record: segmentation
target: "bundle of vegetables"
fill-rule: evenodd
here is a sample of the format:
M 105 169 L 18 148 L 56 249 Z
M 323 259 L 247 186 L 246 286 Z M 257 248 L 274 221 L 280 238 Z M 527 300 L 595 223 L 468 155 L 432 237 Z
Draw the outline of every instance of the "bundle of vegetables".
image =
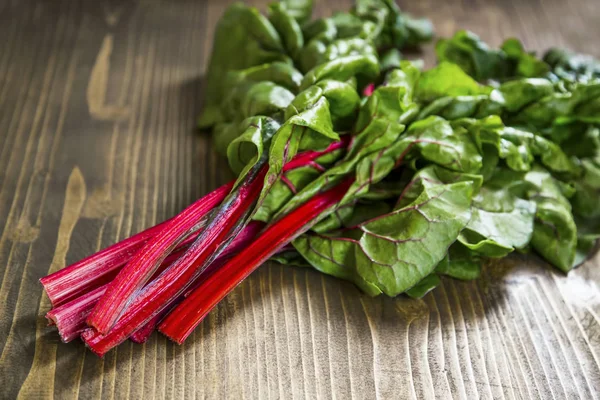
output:
M 440 282 L 440 274 L 464 280 L 479 277 L 483 259 L 532 249 L 565 273 L 583 261 L 598 237 L 600 212 L 594 206 L 600 186 L 599 131 L 600 79 L 596 60 L 553 49 L 542 60 L 524 51 L 519 42 L 510 39 L 498 50 L 492 49 L 467 31 L 438 43 L 439 66 L 423 72 L 418 62 L 404 61 L 399 50 L 432 38 L 431 24 L 402 13 L 392 0 L 358 0 L 352 11 L 309 22 L 311 0 L 290 0 L 272 4 L 266 18 L 253 8 L 235 3 L 219 21 L 207 79 L 207 99 L 199 126 L 211 129 L 217 150 L 226 156 L 237 179 L 200 199 L 175 217 L 42 279 L 54 307 L 47 315 L 66 342 L 79 336 L 99 356 L 128 338 L 141 343 L 156 329 L 181 344 L 211 309 L 268 258 L 290 265 L 309 265 L 320 271 L 350 281 L 367 294 L 423 296 Z

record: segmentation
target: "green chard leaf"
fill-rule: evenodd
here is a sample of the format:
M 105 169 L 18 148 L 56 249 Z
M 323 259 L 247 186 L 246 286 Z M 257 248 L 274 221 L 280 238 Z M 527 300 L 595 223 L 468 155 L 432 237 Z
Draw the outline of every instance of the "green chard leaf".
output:
M 520 124 L 540 128 L 545 128 L 550 127 L 554 124 L 567 124 L 576 121 L 595 124 L 600 123 L 600 82 L 592 82 L 590 83 L 578 83 L 572 86 L 566 91 L 557 91 L 526 107 L 511 117 L 510 121 L 516 124 Z
M 416 92 L 416 98 L 421 102 L 430 102 L 441 97 L 452 96 L 470 96 L 489 93 L 491 89 L 480 85 L 457 65 L 449 62 L 441 62 L 438 66 L 423 72 L 417 83 Z
M 487 88 L 488 93 L 477 95 L 451 95 L 447 93 L 441 93 L 445 97 L 440 97 L 429 103 L 420 113 L 419 118 L 424 118 L 431 115 L 437 115 L 449 120 L 464 118 L 482 118 L 494 115 L 503 115 L 507 113 L 515 113 L 527 106 L 541 99 L 554 93 L 554 85 L 551 81 L 541 78 L 525 78 L 505 82 L 495 89 Z
M 278 253 L 277 253 L 270 258 L 271 261 L 274 261 L 284 265 L 293 266 L 304 267 L 311 266 L 293 247 L 288 248 L 290 249 L 286 248 Z
M 583 159 L 582 164 L 583 172 L 580 178 L 574 181 L 575 194 L 571 200 L 574 212 L 578 216 L 588 219 L 600 218 L 600 208 L 598 204 L 598 200 L 600 196 L 600 164 L 598 160 L 590 159 Z
M 506 54 L 501 51 L 492 49 L 476 35 L 468 31 L 462 30 L 457 32 L 452 38 L 439 40 L 436 45 L 436 55 L 440 61 L 448 61 L 457 65 L 466 73 L 479 81 L 496 77 L 503 77 L 509 74 Z
M 304 71 L 309 70 L 316 66 L 321 65 L 329 61 L 335 60 L 341 57 L 367 55 L 377 58 L 377 51 L 370 41 L 357 37 L 339 39 L 331 41 L 314 40 L 307 46 L 303 49 L 300 62 Z
M 403 59 L 401 52 L 397 49 L 393 48 L 384 52 L 380 57 L 380 67 L 381 71 L 387 72 L 388 71 L 395 68 L 401 68 L 401 62 Z
M 517 77 L 543 77 L 550 71 L 547 64 L 524 50 L 522 45 L 517 39 L 507 39 L 500 49 L 492 49 L 476 35 L 470 31 L 460 30 L 452 38 L 439 40 L 436 46 L 436 53 L 440 61 L 447 61 L 457 64 L 464 71 L 478 81 L 493 79 L 500 80 Z
M 600 60 L 594 58 L 588 55 L 580 54 L 565 49 L 553 48 L 547 51 L 542 59 L 552 68 L 552 72 L 560 78 L 568 81 L 585 83 L 596 79 L 600 79 Z
M 217 25 L 210 62 L 207 70 L 204 111 L 199 120 L 200 127 L 205 128 L 222 121 L 219 104 L 223 100 L 226 77 L 230 71 L 243 69 L 265 63 L 277 61 L 290 62 L 289 57 L 285 54 L 282 41 L 273 25 L 253 7 L 248 7 L 240 3 L 235 3 L 227 9 Z
M 579 174 L 579 167 L 562 150 L 558 145 L 542 136 L 520 129 L 505 126 L 499 116 L 491 116 L 480 120 L 468 119 L 461 119 L 453 122 L 454 128 L 462 127 L 469 131 L 481 151 L 484 145 L 494 146 L 499 157 L 506 161 L 508 167 L 517 171 L 529 171 L 536 157 L 538 157 L 542 164 L 554 172 L 566 176 L 575 176 Z
M 282 2 L 269 5 L 269 20 L 277 31 L 281 38 L 286 51 L 293 59 L 296 59 L 304 45 L 304 38 L 299 24 L 292 12 L 289 11 L 285 3 Z
M 324 234 L 309 233 L 301 236 L 293 242 L 294 248 L 318 270 L 353 282 L 366 292 L 372 295 L 382 292 L 390 296 L 395 296 L 414 287 L 432 272 L 446 255 L 447 250 L 470 219 L 470 207 L 473 189 L 473 183 L 469 181 L 450 183 L 443 183 L 432 166 L 418 172 L 407 187 L 393 211 L 362 223 L 352 229 L 341 231 L 337 234 Z
M 573 263 L 573 268 L 577 267 L 589 258 L 593 251 L 597 246 L 598 241 L 600 238 L 600 218 L 586 218 L 576 217 L 575 220 L 577 228 L 577 248 L 575 257 Z
M 259 200 L 259 205 L 265 200 L 272 186 L 279 178 L 283 171 L 283 166 L 293 158 L 301 150 L 323 150 L 333 141 L 339 140 L 339 135 L 334 130 L 334 124 L 356 113 L 359 107 L 360 99 L 354 87 L 350 84 L 323 79 L 297 95 L 287 108 L 284 115 L 285 121 L 271 139 L 268 153 L 269 167 L 265 180 L 265 184 Z
M 378 34 L 374 39 L 378 48 L 388 48 L 392 47 L 400 49 L 404 47 L 412 47 L 431 40 L 433 36 L 433 27 L 430 21 L 426 19 L 416 19 L 406 13 L 403 13 L 397 5 L 394 0 L 356 0 L 353 12 L 363 20 L 369 20 L 375 23 Z
M 225 121 L 234 121 L 258 115 L 266 115 L 271 116 L 286 109 L 295 97 L 294 94 L 287 89 L 272 82 L 267 81 L 255 82 L 244 81 L 243 83 L 237 85 L 225 98 L 221 106 L 221 114 Z
M 579 158 L 593 158 L 600 154 L 600 127 L 582 122 L 573 122 L 565 124 L 558 124 L 554 125 L 547 136 L 556 143 L 558 143 L 566 154 Z
M 218 136 L 231 139 L 226 147 L 226 152 L 230 167 L 237 175 L 244 176 L 249 169 L 257 162 L 265 151 L 265 146 L 277 131 L 281 127 L 279 123 L 271 118 L 267 117 L 251 117 L 239 123 L 233 123 L 229 125 L 227 134 Z M 217 142 L 218 147 L 221 144 Z
M 571 206 L 568 199 L 564 195 L 559 183 L 543 168 L 537 166 L 524 175 L 524 180 L 534 187 L 528 193 L 529 199 L 535 201 L 537 205 L 534 230 L 531 242 L 534 249 L 548 261 L 563 271 L 568 272 L 574 265 L 577 247 L 577 228 L 571 210 Z
M 373 42 L 381 32 L 381 27 L 376 22 L 364 19 L 354 14 L 345 12 L 337 12 L 331 18 L 331 20 L 335 25 L 337 33 L 337 38 L 341 39 L 356 38 L 364 39 L 370 42 Z
M 481 260 L 480 256 L 457 241 L 451 245 L 445 258 L 439 263 L 435 269 L 436 274 L 445 275 L 453 278 L 463 280 L 471 280 L 479 278 L 481 271 Z
M 514 38 L 509 38 L 502 44 L 501 49 L 506 55 L 511 64 L 512 70 L 509 77 L 524 77 L 526 78 L 541 77 L 547 76 L 550 70 L 549 66 L 543 61 L 536 57 L 534 53 L 526 52 L 521 42 Z
M 405 292 L 409 297 L 417 299 L 421 298 L 441 284 L 441 280 L 437 274 L 431 274 L 422 279 L 420 282 Z
M 465 247 L 478 254 L 489 257 L 504 257 L 515 249 L 521 249 L 527 246 L 531 239 L 533 233 L 536 204 L 531 201 L 518 198 L 504 182 L 492 179 L 485 184 L 474 198 L 472 210 L 472 217 L 464 231 L 460 235 L 459 240 Z M 495 173 L 502 173 L 501 169 Z
M 440 284 L 440 276 L 471 280 L 480 276 L 483 257 L 502 257 L 515 250 L 532 248 L 550 263 L 566 272 L 583 262 L 600 237 L 600 213 L 596 205 L 600 188 L 600 76 L 597 60 L 560 50 L 550 50 L 541 61 L 516 39 L 507 39 L 499 49 L 492 49 L 473 33 L 462 31 L 436 44 L 439 66 L 423 72 L 418 62 L 403 61 L 399 50 L 431 39 L 433 31 L 429 21 L 414 19 L 401 11 L 393 0 L 356 0 L 353 10 L 308 22 L 312 9 L 312 0 L 283 0 L 270 5 L 267 19 L 255 9 L 238 3 L 230 7 L 219 21 L 207 77 L 207 98 L 200 125 L 213 128 L 213 138 L 218 151 L 225 154 L 239 182 L 266 162 L 268 170 L 253 218 L 266 222 L 278 219 L 318 193 L 348 179 L 353 181 L 337 208 L 271 259 L 290 265 L 310 265 L 320 271 L 352 282 L 369 295 L 405 293 L 418 299 Z M 349 146 L 301 168 L 285 170 L 283 166 L 302 150 L 321 150 L 340 138 L 338 133 L 353 132 Z
M 428 161 L 462 172 L 473 172 L 481 168 L 481 157 L 468 134 L 456 134 L 448 122 L 435 117 L 413 123 L 409 132 L 400 137 L 405 128 L 401 122 L 412 120 L 416 106 L 412 100 L 414 81 L 418 76 L 418 71 L 411 64 L 405 63 L 406 70 L 390 72 L 385 84 L 377 88 L 362 108 L 357 121 L 354 140 L 345 158 L 327 171 L 297 194 L 280 212 L 285 213 L 307 200 L 324 187 L 340 181 L 349 175 L 354 175 L 356 180 L 341 203 L 350 202 L 368 194 L 371 187 L 381 181 L 399 164 L 411 162 L 419 154 Z
M 290 64 L 281 62 L 272 62 L 251 67 L 243 70 L 233 71 L 228 74 L 228 90 L 232 90 L 237 85 L 245 81 L 254 82 L 260 82 L 267 81 L 272 82 L 280 86 L 285 88 L 294 93 L 298 93 L 303 75 Z
M 304 23 L 310 18 L 312 14 L 313 4 L 313 0 L 280 0 L 279 4 L 284 7 L 287 12 L 300 23 Z
M 504 108 L 507 112 L 512 113 L 519 111 L 524 107 L 554 93 L 554 86 L 550 80 L 542 78 L 527 78 L 514 80 L 503 83 L 498 89 L 504 101 Z
M 501 95 L 497 90 L 492 90 L 490 94 L 462 96 L 447 96 L 438 98 L 430 103 L 421 110 L 418 119 L 423 119 L 429 116 L 439 116 L 448 120 L 453 120 L 463 118 L 481 118 L 501 113 L 504 105 L 504 100 Z
M 324 79 L 332 79 L 340 81 L 346 81 L 354 77 L 360 76 L 369 81 L 375 80 L 379 73 L 379 64 L 377 58 L 372 55 L 353 55 L 338 58 L 317 66 L 311 70 L 305 75 L 301 85 L 301 89 L 305 89 Z
M 372 198 L 382 194 L 374 192 L 382 186 L 377 186 L 395 165 L 395 160 L 389 156 L 383 154 L 393 143 L 397 141 L 404 130 L 404 126 L 401 122 L 410 119 L 414 114 L 415 105 L 412 101 L 413 83 L 418 75 L 418 71 L 411 64 L 405 63 L 405 71 L 395 70 L 387 75 L 386 83 L 377 89 L 362 108 L 355 127 L 356 134 L 348 152 L 343 160 L 328 170 L 321 176 L 310 184 L 286 205 L 286 212 L 312 196 L 324 186 L 340 181 L 349 174 L 355 174 L 357 179 L 346 198 L 348 202 L 361 196 Z M 336 222 L 339 218 L 336 212 L 330 218 Z M 402 152 L 397 150 L 396 157 Z M 325 220 L 323 224 L 332 223 Z
M 316 39 L 317 41 L 324 40 L 328 43 L 335 39 L 337 36 L 337 30 L 336 26 L 334 22 L 331 18 L 320 18 L 306 23 L 302 27 L 305 43 L 309 43 Z

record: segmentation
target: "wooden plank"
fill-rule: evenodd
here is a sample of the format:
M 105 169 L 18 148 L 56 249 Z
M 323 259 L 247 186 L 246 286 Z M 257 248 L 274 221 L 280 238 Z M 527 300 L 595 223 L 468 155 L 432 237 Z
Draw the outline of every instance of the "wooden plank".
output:
M 472 283 L 445 280 L 440 288 L 421 300 L 368 298 L 351 285 L 309 270 L 271 265 L 262 267 L 215 309 L 184 346 L 176 346 L 155 333 L 146 345 L 124 344 L 100 360 L 76 343 L 63 345 L 41 317 L 50 308 L 37 279 L 114 242 L 170 216 L 229 177 L 225 163 L 212 153 L 210 139 L 194 133 L 194 120 L 201 108 L 202 76 L 209 54 L 215 22 L 229 1 L 22 1 L 0 1 L 0 225 L 0 385 L 3 398 L 169 398 L 476 398 L 596 398 L 600 382 L 600 295 L 597 257 L 565 278 L 535 258 L 519 257 L 487 266 L 484 278 Z M 541 49 L 558 44 L 600 56 L 600 9 L 594 0 L 496 0 L 444 1 L 400 2 L 404 9 L 432 19 L 440 35 L 448 36 L 460 28 L 471 29 L 495 46 L 509 35 L 523 39 L 528 48 Z M 317 1 L 321 16 L 347 7 L 350 1 Z M 430 65 L 434 62 L 430 45 L 423 54 Z M 254 0 L 261 7 L 269 2 Z

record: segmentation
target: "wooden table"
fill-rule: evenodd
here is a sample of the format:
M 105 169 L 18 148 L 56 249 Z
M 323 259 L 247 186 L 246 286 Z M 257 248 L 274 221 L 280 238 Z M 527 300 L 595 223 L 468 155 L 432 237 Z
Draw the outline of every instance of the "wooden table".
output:
M 2 398 L 177 398 L 385 398 L 597 398 L 600 387 L 600 303 L 598 257 L 565 277 L 534 257 L 518 257 L 488 266 L 482 280 L 466 283 L 449 280 L 422 300 L 367 298 L 351 285 L 309 270 L 275 265 L 264 266 L 218 306 L 182 347 L 155 333 L 146 345 L 124 344 L 100 360 L 78 343 L 62 344 L 41 316 L 50 308 L 37 279 L 171 215 L 229 178 L 226 165 L 212 153 L 210 138 L 194 133 L 194 120 L 201 108 L 202 76 L 208 58 L 215 23 L 228 1 L 37 1 L 5 0 L 0 3 L 0 389 Z M 520 37 L 530 49 L 542 49 L 559 44 L 600 56 L 600 9 L 597 0 L 429 0 L 417 2 L 402 1 L 405 10 L 432 18 L 440 35 L 449 35 L 459 28 L 472 29 L 495 46 L 508 36 Z M 318 14 L 325 15 L 348 6 L 349 1 L 318 1 Z M 430 45 L 424 55 L 430 65 L 433 61 Z M 252 1 L 264 7 L 268 0 Z

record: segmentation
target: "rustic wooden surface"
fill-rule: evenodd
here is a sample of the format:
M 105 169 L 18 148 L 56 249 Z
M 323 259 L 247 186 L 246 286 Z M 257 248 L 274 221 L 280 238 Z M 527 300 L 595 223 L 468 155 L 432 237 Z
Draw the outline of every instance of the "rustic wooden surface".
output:
M 468 284 L 446 279 L 441 287 L 421 300 L 367 298 L 350 285 L 310 270 L 271 265 L 263 267 L 215 309 L 184 346 L 176 346 L 156 333 L 146 345 L 125 344 L 99 360 L 78 343 L 63 345 L 41 317 L 50 307 L 37 281 L 42 276 L 171 215 L 227 179 L 227 166 L 212 153 L 209 138 L 194 134 L 194 119 L 201 107 L 202 80 L 215 22 L 228 1 L 12 1 L 0 2 L 0 398 L 240 398 L 492 398 L 595 398 L 600 396 L 600 303 L 598 257 L 565 277 L 534 258 L 516 258 L 487 268 L 483 279 Z M 470 28 L 495 45 L 510 34 L 522 38 L 528 48 L 543 49 L 555 44 L 600 55 L 600 9 L 597 0 L 428 0 L 402 3 L 406 10 L 431 17 L 441 35 L 449 35 L 459 28 Z M 346 8 L 349 1 L 317 1 L 319 15 Z M 426 49 L 426 59 L 432 63 L 430 48 Z

